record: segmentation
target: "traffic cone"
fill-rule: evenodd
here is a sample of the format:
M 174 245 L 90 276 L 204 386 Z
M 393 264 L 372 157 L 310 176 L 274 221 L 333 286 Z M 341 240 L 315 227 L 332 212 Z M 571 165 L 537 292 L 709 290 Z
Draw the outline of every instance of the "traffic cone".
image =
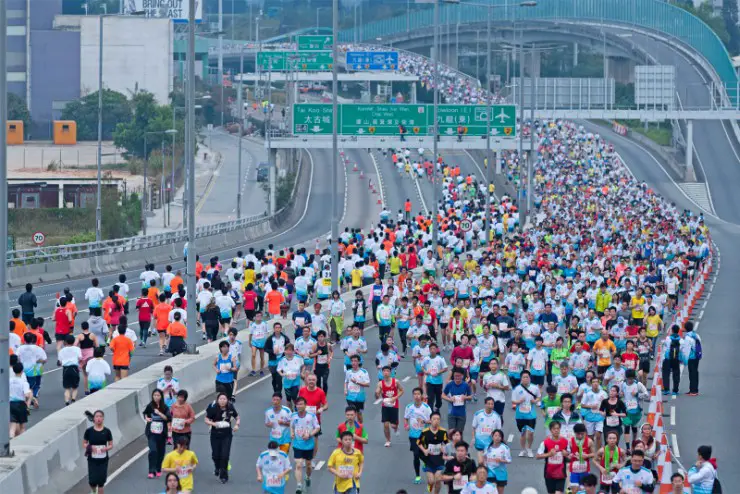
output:
M 382 205 L 382 202 L 380 198 L 378 198 L 377 203 L 378 205 Z
M 672 461 L 670 449 L 666 449 L 663 464 L 662 472 L 660 472 L 660 494 L 670 494 L 672 490 L 671 482 L 672 470 Z
M 354 163 L 353 168 L 353 172 L 357 172 L 358 170 L 358 168 L 357 163 Z
M 361 169 L 360 174 L 360 179 L 364 179 L 365 177 L 364 178 L 364 173 Z

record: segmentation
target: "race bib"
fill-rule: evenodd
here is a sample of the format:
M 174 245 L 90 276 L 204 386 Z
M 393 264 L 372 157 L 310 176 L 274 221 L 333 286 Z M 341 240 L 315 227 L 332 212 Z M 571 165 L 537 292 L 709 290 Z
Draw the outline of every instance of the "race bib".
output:
M 317 407 L 315 406 L 306 406 L 306 412 L 310 413 L 315 415 L 317 411 Z
M 556 414 L 559 409 L 558 407 L 547 407 L 546 412 L 547 410 L 547 415 L 551 418 Z
M 286 376 L 288 380 L 293 380 L 297 377 L 297 373 L 293 371 L 290 371 L 286 373 Z
M 107 453 L 105 450 L 106 446 L 102 445 L 92 445 L 91 457 L 95 459 L 103 459 L 107 457 Z
M 481 428 L 480 426 L 480 435 L 485 436 L 489 436 L 492 434 L 493 430 L 491 427 L 486 426 L 482 426 Z
M 274 427 L 272 428 L 271 429 L 270 434 L 271 438 L 276 439 L 278 439 L 282 437 L 282 431 L 280 428 Z
M 438 369 L 436 365 L 433 365 L 429 367 L 429 372 L 431 376 L 437 376 L 438 374 Z
M 628 400 L 626 403 L 626 408 L 629 410 L 636 410 L 638 407 L 638 402 L 635 400 Z
M 359 393 L 361 389 L 360 385 L 357 384 L 353 382 L 349 382 L 348 385 L 348 392 L 353 393 Z
M 191 473 L 192 467 L 189 465 L 185 465 L 181 466 L 177 466 L 176 469 L 176 474 L 177 474 L 179 478 L 187 477 Z
M 489 348 L 481 348 L 481 356 L 484 358 L 486 358 L 490 356 L 491 354 L 491 349 Z
M 328 355 L 322 354 L 324 355 L 319 355 L 317 358 L 317 363 L 320 364 L 324 364 L 324 365 L 328 363 Z
M 275 474 L 271 474 L 266 476 L 266 482 L 265 482 L 267 487 L 281 487 L 282 485 L 282 476 L 280 475 Z
M 470 359 L 463 359 L 462 362 L 462 367 L 464 368 L 468 368 L 470 365 Z
M 611 416 L 607 416 L 606 419 L 606 425 L 609 427 L 615 427 L 619 426 L 619 417 Z
M 451 398 L 453 398 L 453 406 L 463 406 L 465 402 L 464 397 L 464 395 L 455 395 Z
M 353 477 L 354 471 L 354 466 L 352 465 L 340 465 L 337 470 L 338 470 L 339 477 L 345 479 L 350 479 Z
M 433 444 L 428 446 L 428 452 L 429 456 L 440 455 L 442 451 L 442 445 L 440 444 Z
M 559 465 L 563 464 L 563 452 L 559 452 L 549 458 L 548 463 L 551 465 Z
M 231 372 L 231 364 L 229 363 L 223 363 L 219 364 L 219 369 L 220 373 L 227 373 Z
M 185 427 L 185 419 L 181 418 L 173 418 L 172 423 L 172 429 L 178 431 L 183 430 Z
M 452 486 L 454 491 L 455 490 L 461 490 L 467 485 L 469 476 L 465 475 L 460 475 L 462 476 L 458 479 L 453 479 Z
M 163 431 L 164 427 L 164 423 L 162 422 L 158 422 L 152 421 L 150 424 L 150 432 L 153 434 L 161 434 Z
M 607 350 L 605 349 L 600 351 L 600 355 L 602 358 L 603 359 L 608 359 L 610 356 L 610 352 Z
M 284 353 L 284 341 L 280 341 L 272 346 L 275 354 L 278 355 Z
M 585 473 L 588 469 L 588 463 L 585 461 L 574 461 L 572 464 L 572 472 L 575 473 Z
M 383 401 L 383 405 L 387 407 L 392 407 L 395 405 L 396 399 L 394 398 L 384 398 Z
M 533 369 L 539 371 L 540 371 L 544 370 L 545 364 L 544 366 L 544 362 L 540 361 L 533 361 Z
M 562 394 L 561 395 L 568 392 L 569 390 L 566 383 L 562 382 L 558 385 L 558 394 Z
M 519 411 L 524 414 L 526 414 L 531 412 L 531 403 L 527 402 L 524 402 L 519 405 Z
M 615 476 L 615 472 L 610 472 L 606 473 L 602 473 L 601 476 L 601 483 L 605 485 L 611 485 Z

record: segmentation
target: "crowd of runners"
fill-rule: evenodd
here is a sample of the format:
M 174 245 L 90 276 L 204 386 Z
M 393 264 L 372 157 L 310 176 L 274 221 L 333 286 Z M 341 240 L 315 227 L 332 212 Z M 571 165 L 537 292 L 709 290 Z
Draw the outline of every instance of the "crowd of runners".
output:
M 657 491 L 655 460 L 660 449 L 643 414 L 648 394 L 646 383 L 662 343 L 664 393 L 679 393 L 681 364 L 689 367 L 688 397 L 697 396 L 701 340 L 689 322 L 681 328 L 671 323 L 688 278 L 709 255 L 710 235 L 702 217 L 677 209 L 631 175 L 606 141 L 573 123 L 540 121 L 532 125 L 539 147 L 532 192 L 537 218 L 526 230 L 520 227 L 516 201 L 504 196 L 493 205 L 491 236 L 486 235 L 485 209 L 490 189 L 475 176 L 421 150 L 389 150 L 402 174 L 413 168 L 422 180 L 438 171 L 442 198 L 437 219 L 413 212 L 409 204 L 395 217 L 385 210 L 376 227 L 368 231 L 348 229 L 338 237 L 341 291 L 331 291 L 329 251 L 310 252 L 302 248 L 249 248 L 227 261 L 216 258 L 197 262 L 198 284 L 193 298 L 204 340 L 219 342 L 219 355 L 213 359 L 214 399 L 205 412 L 215 476 L 229 483 L 231 441 L 243 422 L 264 435 L 265 451 L 255 458 L 256 475 L 264 493 L 283 494 L 290 486 L 299 494 L 311 488 L 320 434 L 336 435 L 335 447 L 326 464 L 336 493 L 358 494 L 365 467 L 364 446 L 378 440 L 388 449 L 402 432 L 408 437 L 409 486 L 392 486 L 388 491 L 478 494 L 505 493 L 512 463 L 542 460 L 547 493 L 643 493 Z M 104 292 L 95 278 L 83 296 L 91 312 L 82 322 L 73 293 L 61 293 L 52 317 L 58 366 L 62 366 L 65 403 L 102 389 L 113 372 L 116 380 L 126 377 L 136 347 L 156 336 L 161 355 L 187 352 L 186 308 L 189 300 L 180 271 L 148 265 L 141 275 L 142 293 L 130 293 L 125 277 Z M 193 492 L 199 453 L 189 449 L 196 416 L 186 389 L 166 366 L 145 412 L 149 479 L 164 477 L 166 493 Z M 30 284 L 11 320 L 11 435 L 23 433 L 30 408 L 38 405 L 43 369 L 52 340 L 35 310 L 36 301 Z M 91 489 L 103 494 L 113 438 L 102 411 L 95 411 L 84 439 Z M 249 366 L 249 377 L 271 375 L 271 393 L 249 398 L 265 403 L 262 416 L 241 417 L 235 405 L 240 367 Z M 685 474 L 695 494 L 714 493 L 717 474 L 710 446 L 700 446 L 696 464 Z M 448 72 L 452 101 L 475 103 L 482 92 Z M 374 398 L 382 410 L 383 438 L 370 438 L 363 414 Z M 329 373 L 343 373 L 342 403 L 329 403 Z M 338 424 L 321 423 L 329 405 L 345 410 L 345 420 Z M 403 365 L 413 369 L 414 379 L 407 385 L 395 377 Z M 517 168 L 519 158 L 513 153 L 500 156 L 505 170 Z M 519 440 L 508 445 L 504 424 L 515 424 Z M 379 336 L 379 350 L 373 356 L 367 348 L 371 330 Z M 421 59 L 407 70 L 430 75 L 428 63 Z M 676 473 L 674 493 L 684 493 L 684 474 Z M 248 337 L 243 345 L 236 325 L 244 320 Z M 439 224 L 439 247 L 433 250 L 432 226 Z M 139 334 L 128 328 L 132 316 L 138 319 Z

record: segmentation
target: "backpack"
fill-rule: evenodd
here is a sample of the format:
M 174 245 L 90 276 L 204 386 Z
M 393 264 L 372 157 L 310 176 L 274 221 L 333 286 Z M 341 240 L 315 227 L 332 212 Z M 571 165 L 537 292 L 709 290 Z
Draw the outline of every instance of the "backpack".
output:
M 719 480 L 716 476 L 716 471 L 715 473 L 715 477 L 712 488 L 711 493 L 714 494 L 722 494 L 722 488 Z
M 703 355 L 703 353 L 701 341 L 699 338 L 692 336 L 695 342 L 694 352 L 694 356 L 696 360 L 701 360 Z
M 668 358 L 673 361 L 678 361 L 680 358 L 680 339 L 671 338 L 669 349 L 669 353 Z

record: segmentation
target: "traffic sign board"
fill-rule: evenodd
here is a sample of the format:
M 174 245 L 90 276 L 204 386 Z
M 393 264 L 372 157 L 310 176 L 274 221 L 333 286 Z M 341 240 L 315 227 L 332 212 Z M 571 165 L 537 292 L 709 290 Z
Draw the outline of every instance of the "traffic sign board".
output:
M 406 104 L 343 104 L 338 106 L 338 134 L 343 135 L 376 135 L 380 136 L 399 135 L 399 125 L 405 126 L 407 135 L 431 136 L 434 118 L 432 105 Z M 491 135 L 501 137 L 516 137 L 516 107 L 512 105 L 493 105 L 489 112 L 485 106 L 475 105 L 440 105 L 438 111 L 439 132 L 443 135 L 457 135 L 459 125 L 464 128 L 464 134 L 470 136 L 486 136 L 487 119 L 491 114 Z M 331 105 L 321 104 L 296 104 L 294 108 L 294 134 L 308 134 L 313 135 L 330 134 L 332 130 L 332 112 Z
M 490 113 L 485 106 L 475 105 L 439 105 L 438 114 L 439 131 L 441 135 L 458 135 L 458 126 L 462 126 L 464 135 L 477 136 L 485 136 L 487 129 L 487 117 L 491 115 L 491 136 L 516 137 L 516 105 L 492 105 Z
M 291 70 L 308 71 L 313 71 L 332 70 L 332 51 L 271 51 L 258 53 L 257 64 L 260 70 L 285 71 Z
M 467 232 L 471 230 L 472 228 L 472 222 L 468 219 L 463 219 L 460 223 L 460 227 L 462 231 Z
M 333 35 L 299 35 L 297 45 L 299 50 L 328 50 L 333 44 Z
M 348 69 L 357 71 L 364 70 L 395 70 L 398 66 L 398 52 L 387 51 L 385 52 L 346 52 L 346 65 Z
M 39 231 L 33 234 L 32 238 L 33 242 L 37 245 L 43 245 L 43 244 L 45 240 L 45 234 Z

